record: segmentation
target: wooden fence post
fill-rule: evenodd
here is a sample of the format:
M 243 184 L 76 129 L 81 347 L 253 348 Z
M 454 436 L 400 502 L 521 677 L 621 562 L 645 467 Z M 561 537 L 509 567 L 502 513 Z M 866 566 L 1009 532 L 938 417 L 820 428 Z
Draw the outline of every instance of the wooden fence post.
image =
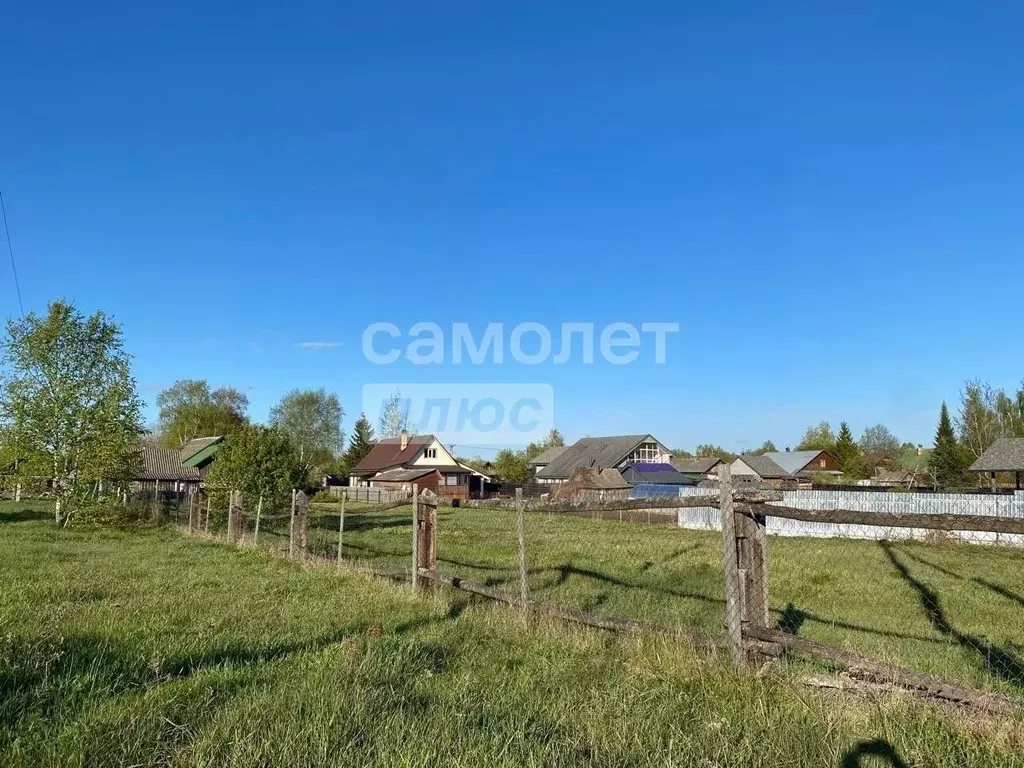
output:
M 308 553 L 309 505 L 309 500 L 304 491 L 300 490 L 295 493 L 295 525 L 297 529 L 297 547 L 300 560 L 305 559 Z
M 437 552 L 436 535 L 437 503 L 438 497 L 427 488 L 423 492 L 414 495 L 414 584 L 421 589 L 425 588 L 431 583 L 420 578 L 420 572 L 424 570 L 433 573 L 437 571 L 436 558 Z
M 338 546 L 337 553 L 337 566 L 340 568 L 342 560 L 343 540 L 345 517 L 345 508 L 346 498 L 345 494 L 342 494 L 339 518 Z
M 719 469 L 720 505 L 724 560 L 725 592 L 725 622 L 730 653 L 734 664 L 739 668 L 744 662 L 742 631 L 743 606 L 742 584 L 737 555 L 736 526 L 734 513 L 733 488 L 731 477 L 731 467 L 724 462 Z
M 516 523 L 518 546 L 520 589 L 521 608 L 523 612 L 523 620 L 525 624 L 529 625 L 529 593 L 524 514 L 525 504 L 522 487 L 518 487 L 515 492 L 516 510 Z
M 241 541 L 245 525 L 245 516 L 243 496 L 241 490 L 232 490 L 229 496 L 228 523 L 228 542 L 235 545 Z
M 412 562 L 411 583 L 414 588 L 418 588 L 419 584 L 419 575 L 418 571 L 420 542 L 419 511 L 419 490 L 417 484 L 412 484 Z
M 743 609 L 742 622 L 743 627 L 752 626 L 769 628 L 766 515 L 735 513 L 737 557 L 741 582 L 742 605 Z

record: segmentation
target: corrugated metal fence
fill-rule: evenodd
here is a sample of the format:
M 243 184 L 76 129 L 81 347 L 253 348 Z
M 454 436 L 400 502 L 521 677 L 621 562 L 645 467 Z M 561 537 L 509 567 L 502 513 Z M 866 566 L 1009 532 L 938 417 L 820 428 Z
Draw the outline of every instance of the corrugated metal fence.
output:
M 840 490 L 791 490 L 783 492 L 782 505 L 802 509 L 836 510 L 841 509 L 909 516 L 927 514 L 958 515 L 980 515 L 1017 518 L 1024 518 L 1024 492 L 1018 491 L 1012 495 L 994 495 L 939 493 L 934 494 Z M 797 522 L 771 516 L 767 521 L 767 532 L 774 535 L 866 539 L 872 540 L 923 539 L 935 534 L 924 529 L 853 525 L 811 522 Z M 684 528 L 720 530 L 720 514 L 717 507 L 680 508 L 677 523 Z M 973 532 L 960 538 L 979 543 L 1000 543 L 1024 546 L 1024 537 L 1014 534 Z M 715 488 L 679 488 L 679 497 L 687 497 L 718 493 Z

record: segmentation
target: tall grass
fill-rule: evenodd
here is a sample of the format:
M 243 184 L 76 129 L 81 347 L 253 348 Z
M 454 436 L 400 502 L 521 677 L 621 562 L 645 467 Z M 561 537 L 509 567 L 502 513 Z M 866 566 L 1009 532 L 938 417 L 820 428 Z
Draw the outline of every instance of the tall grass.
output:
M 506 611 L 442 589 L 425 598 L 404 586 L 325 568 L 301 568 L 257 550 L 235 550 L 161 530 L 56 529 L 51 522 L 5 513 L 0 521 L 0 764 L 15 766 L 414 766 L 583 766 L 735 766 L 838 765 L 856 749 L 877 751 L 883 742 L 910 765 L 1021 765 L 1024 722 L 979 720 L 895 696 L 875 701 L 838 698 L 801 687 L 782 670 L 759 678 L 739 677 L 723 662 L 671 643 L 544 623 L 528 632 Z

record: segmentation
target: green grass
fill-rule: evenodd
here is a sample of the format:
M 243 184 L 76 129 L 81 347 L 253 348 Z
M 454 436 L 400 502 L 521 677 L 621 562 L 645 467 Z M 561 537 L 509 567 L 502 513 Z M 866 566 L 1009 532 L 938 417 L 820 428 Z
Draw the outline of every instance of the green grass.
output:
M 769 537 L 769 600 L 775 625 L 799 635 L 988 689 L 1024 696 L 1024 550 L 1012 548 L 964 544 L 888 543 L 817 538 Z M 721 632 L 724 612 L 722 544 L 718 533 L 531 513 L 526 518 L 531 594 L 537 599 L 678 628 Z M 517 553 L 514 514 L 509 511 L 442 508 L 439 512 L 439 567 L 441 571 L 517 591 Z M 411 560 L 411 510 L 407 507 L 380 512 L 351 513 L 346 515 L 345 558 L 378 567 L 408 567 Z M 330 507 L 317 507 L 310 528 L 314 549 L 331 558 L 336 551 L 338 516 Z M 283 519 L 277 535 L 268 531 L 263 542 L 287 546 Z
M 730 766 L 837 765 L 859 744 L 882 740 L 911 765 L 1021 765 L 1024 723 L 984 721 L 892 696 L 873 703 L 829 696 L 794 684 L 784 668 L 761 678 L 738 677 L 719 659 L 697 655 L 685 646 L 545 623 L 525 633 L 512 613 L 446 589 L 424 598 L 407 587 L 324 567 L 303 569 L 254 549 L 235 550 L 166 530 L 56 529 L 51 522 L 12 512 L 0 507 L 0 764 L 15 766 L 330 766 L 512 766 L 631 765 Z

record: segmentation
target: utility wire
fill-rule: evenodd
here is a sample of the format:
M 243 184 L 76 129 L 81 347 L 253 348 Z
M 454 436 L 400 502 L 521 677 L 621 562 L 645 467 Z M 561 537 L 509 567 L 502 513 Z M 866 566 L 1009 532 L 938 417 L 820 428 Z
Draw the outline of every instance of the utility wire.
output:
M 24 309 L 13 251 L 12 244 L 3 197 L 2 190 L 0 190 L 0 210 L 2 212 L 12 271 L 20 308 L 21 316 L 24 317 Z

